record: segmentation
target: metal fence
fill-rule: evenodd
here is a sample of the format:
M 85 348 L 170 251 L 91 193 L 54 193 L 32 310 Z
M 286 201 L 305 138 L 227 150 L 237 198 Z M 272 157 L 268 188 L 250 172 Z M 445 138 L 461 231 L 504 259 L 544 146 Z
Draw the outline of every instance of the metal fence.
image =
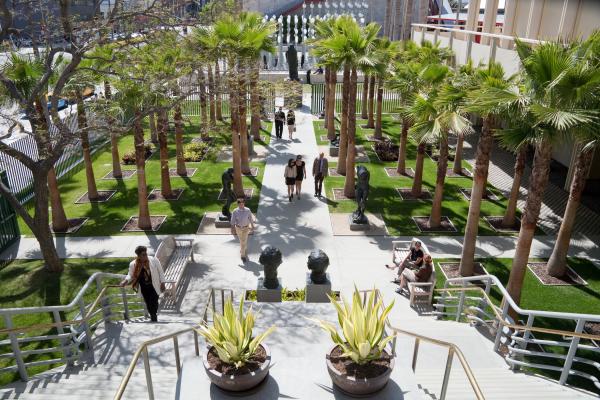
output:
M 34 197 L 32 172 L 18 160 L 0 151 L 0 168 L 6 170 L 7 174 L 8 183 L 19 202 L 23 204 Z M 56 173 L 58 178 L 66 178 L 78 172 L 83 166 L 83 159 L 80 139 L 76 139 L 75 141 L 66 146 L 61 156 L 55 164 Z M 37 145 L 34 138 L 28 134 L 10 143 L 10 146 L 33 159 L 36 160 L 38 156 Z M 106 135 L 90 132 L 89 136 L 91 153 L 94 153 L 104 146 L 108 141 Z M 78 132 L 78 124 L 76 112 L 71 112 L 64 120 L 70 131 L 74 133 Z M 53 125 L 50 129 L 50 134 L 54 135 L 58 133 L 58 128 Z M 88 120 L 93 121 L 96 117 L 88 112 Z
M 186 117 L 197 117 L 201 116 L 200 94 L 199 86 L 185 86 L 180 90 L 190 92 L 194 93 L 190 95 L 182 102 L 182 114 Z M 266 114 L 271 114 L 275 108 L 275 99 L 276 95 L 274 87 L 267 89 L 266 96 L 261 96 L 262 104 Z M 229 97 L 228 93 L 221 93 L 220 95 L 222 106 L 222 114 L 225 116 L 230 116 Z M 249 117 L 250 113 L 250 95 L 248 94 L 246 101 L 246 105 Z M 208 112 L 209 102 L 208 93 L 207 96 L 207 114 Z M 248 93 L 250 93 L 250 88 L 248 88 Z
M 385 113 L 393 113 L 397 112 L 401 104 L 400 94 L 384 87 L 383 95 L 382 112 Z M 312 98 L 311 105 L 311 110 L 312 114 L 320 114 L 324 108 L 325 84 L 321 83 L 311 85 Z M 342 83 L 336 83 L 336 112 L 341 114 L 342 106 Z M 362 113 L 362 93 L 363 83 L 358 83 L 357 88 L 357 96 L 356 113 Z M 377 97 L 377 93 L 375 93 L 375 102 Z
M 19 235 L 19 230 L 17 222 L 16 214 L 13 208 L 6 199 L 0 196 L 0 253 L 18 239 Z M 5 171 L 0 171 L 0 178 L 5 185 L 8 185 L 7 175 Z

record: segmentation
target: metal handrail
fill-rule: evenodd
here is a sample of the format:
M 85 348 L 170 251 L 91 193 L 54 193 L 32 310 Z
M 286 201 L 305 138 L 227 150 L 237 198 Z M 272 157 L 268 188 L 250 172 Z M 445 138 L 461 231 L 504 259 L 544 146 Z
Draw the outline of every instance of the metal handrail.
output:
M 154 393 L 148 352 L 148 348 L 153 345 L 172 339 L 173 341 L 173 349 L 175 353 L 177 376 L 179 377 L 181 373 L 181 364 L 179 352 L 179 344 L 178 337 L 187 333 L 193 332 L 194 338 L 195 353 L 198 358 L 200 355 L 197 329 L 198 325 L 169 334 L 148 340 L 142 343 L 135 353 L 124 376 L 114 397 L 114 400 L 121 400 L 139 360 L 140 356 L 143 356 L 144 365 L 148 394 L 150 400 L 154 400 Z M 222 307 L 224 306 L 225 292 L 228 290 L 233 302 L 233 290 L 229 289 L 220 289 L 211 288 L 208 300 L 204 308 L 202 319 L 202 323 L 207 323 L 208 319 L 208 311 L 212 308 L 213 313 L 216 312 L 216 298 L 215 291 L 221 292 Z
M 465 373 L 473 391 L 478 400 L 484 400 L 485 398 L 482 391 L 466 358 L 458 346 L 452 343 L 432 338 L 408 331 L 393 327 L 388 321 L 387 327 L 394 332 L 406 335 L 415 338 L 415 342 L 413 350 L 413 359 L 411 364 L 413 372 L 415 372 L 420 342 L 422 341 L 448 348 L 448 354 L 440 396 L 440 400 L 444 400 L 446 396 L 452 364 L 453 356 L 456 355 Z
M 599 378 L 571 368 L 574 362 L 580 362 L 589 363 L 590 360 L 575 356 L 579 349 L 586 349 L 587 345 L 580 345 L 580 339 L 586 339 L 596 343 L 600 340 L 600 336 L 583 332 L 585 321 L 591 321 L 600 322 L 600 315 L 592 314 L 568 313 L 521 309 L 514 301 L 497 277 L 490 275 L 482 275 L 478 276 L 447 279 L 444 288 L 434 289 L 442 293 L 440 307 L 456 307 L 456 311 L 448 312 L 438 311 L 437 315 L 455 315 L 458 322 L 463 313 L 473 314 L 472 309 L 479 311 L 496 323 L 495 330 L 494 350 L 499 351 L 503 335 L 508 336 L 514 339 L 514 335 L 508 332 L 522 332 L 522 340 L 526 343 L 542 343 L 531 336 L 533 332 L 560 336 L 564 342 L 556 342 L 568 348 L 567 355 L 558 357 L 564 361 L 562 367 L 557 367 L 553 365 L 531 364 L 534 368 L 549 369 L 561 372 L 558 383 L 564 385 L 570 375 L 579 375 L 591 380 L 596 387 L 600 388 Z M 572 321 L 576 322 L 576 328 L 572 331 L 533 326 L 535 317 L 539 317 Z M 485 303 L 483 309 L 478 306 L 465 308 L 466 292 L 479 292 L 482 296 L 470 298 Z M 495 305 L 489 295 L 491 284 L 495 285 L 502 295 L 502 302 L 500 307 Z M 527 316 L 526 324 L 515 323 L 509 317 L 509 307 L 513 309 L 517 315 Z M 528 363 L 514 359 L 510 352 L 505 358 L 512 368 L 517 368 Z M 489 322 L 474 315 L 470 315 L 468 319 L 486 324 Z M 469 284 L 474 281 L 485 282 L 485 289 Z M 460 297 L 446 297 L 446 293 L 460 292 Z M 512 349 L 517 355 L 526 353 L 524 349 Z M 493 316 L 483 310 L 488 307 L 493 310 Z M 458 305 L 450 305 L 445 302 L 458 300 Z M 462 285 L 454 288 L 447 287 L 453 283 Z M 597 363 L 590 361 L 599 369 Z
M 467 377 L 475 395 L 478 400 L 484 400 L 485 398 L 469 364 L 459 347 L 455 344 L 438 339 L 432 338 L 412 332 L 400 329 L 392 326 L 388 318 L 386 321 L 386 327 L 396 333 L 407 335 L 415 338 L 415 342 L 413 350 L 413 359 L 411 364 L 413 372 L 415 372 L 420 342 L 423 341 L 440 346 L 448 348 L 448 353 L 443 381 L 440 396 L 440 400 L 445 400 L 454 356 L 456 354 Z M 381 300 L 384 308 L 385 306 L 382 295 L 379 289 L 375 289 L 376 298 Z M 359 291 L 363 294 L 363 303 L 366 303 L 366 295 L 374 289 Z M 394 338 L 394 346 L 395 348 L 396 338 Z
M 532 44 L 540 44 L 545 42 L 543 41 L 534 39 L 524 38 L 518 38 L 514 36 L 498 34 L 476 31 L 453 28 L 444 27 L 443 25 L 427 24 L 417 23 L 412 23 L 411 26 L 414 27 L 431 29 L 452 32 L 460 33 L 470 35 L 475 35 L 479 36 L 492 38 L 496 39 L 505 40 L 515 41 L 515 39 L 519 39 L 522 42 Z

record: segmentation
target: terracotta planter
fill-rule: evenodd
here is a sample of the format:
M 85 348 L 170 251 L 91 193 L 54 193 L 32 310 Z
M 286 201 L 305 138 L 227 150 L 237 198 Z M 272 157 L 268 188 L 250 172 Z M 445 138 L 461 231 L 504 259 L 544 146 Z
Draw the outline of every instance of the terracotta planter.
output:
M 270 350 L 266 344 L 261 344 L 266 353 L 266 359 L 259 369 L 246 374 L 238 375 L 224 375 L 217 371 L 211 368 L 208 362 L 208 350 L 203 357 L 203 362 L 206 373 L 211 382 L 221 389 L 234 392 L 239 392 L 251 389 L 263 382 L 268 375 L 271 362 Z
M 337 346 L 336 344 L 329 352 L 326 357 L 326 361 L 328 372 L 335 386 L 347 394 L 353 396 L 360 397 L 372 394 L 384 388 L 388 382 L 395 363 L 393 357 L 390 358 L 390 364 L 388 369 L 382 374 L 376 377 L 370 378 L 357 379 L 343 374 L 335 368 L 330 359 L 331 354 Z

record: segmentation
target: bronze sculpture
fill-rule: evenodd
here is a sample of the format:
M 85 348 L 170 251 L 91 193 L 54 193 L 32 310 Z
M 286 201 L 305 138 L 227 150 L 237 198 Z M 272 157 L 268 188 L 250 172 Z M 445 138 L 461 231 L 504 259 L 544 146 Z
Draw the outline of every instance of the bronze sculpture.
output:
M 355 199 L 357 203 L 357 208 L 352 215 L 352 222 L 355 224 L 369 224 L 368 220 L 365 214 L 366 203 L 369 193 L 369 187 L 370 173 L 365 166 L 359 165 L 356 169 L 356 173 L 357 181 L 355 187 Z
M 232 188 L 234 178 L 233 176 L 234 168 L 227 168 L 222 175 L 222 191 L 225 198 L 225 203 L 219 216 L 219 221 L 231 221 L 231 216 L 230 207 L 232 203 L 236 201 L 236 196 Z

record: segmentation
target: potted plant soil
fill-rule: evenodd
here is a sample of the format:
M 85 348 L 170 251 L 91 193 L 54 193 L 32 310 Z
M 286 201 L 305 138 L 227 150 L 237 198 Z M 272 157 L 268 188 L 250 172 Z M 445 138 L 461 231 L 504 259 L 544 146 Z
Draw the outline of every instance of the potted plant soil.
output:
M 339 324 L 341 328 L 341 336 L 338 332 L 338 328 L 327 321 L 318 321 L 322 328 L 329 332 L 335 345 L 326 356 L 326 363 L 328 371 L 334 385 L 347 394 L 354 396 L 365 396 L 379 391 L 387 384 L 394 366 L 394 359 L 392 353 L 385 350 L 386 345 L 393 340 L 395 336 L 386 336 L 384 331 L 386 319 L 393 306 L 393 302 L 385 309 L 381 299 L 376 301 L 376 290 L 372 291 L 367 301 L 364 305 L 359 292 L 356 288 L 350 305 L 342 295 L 342 302 L 337 301 L 330 297 L 331 302 L 336 308 Z
M 213 326 L 201 325 L 197 330 L 209 343 L 208 351 L 204 356 L 203 362 L 207 375 L 213 384 L 224 390 L 238 392 L 251 389 L 259 385 L 268 376 L 271 363 L 271 355 L 268 347 L 261 342 L 276 328 L 271 327 L 259 336 L 253 337 L 254 314 L 251 308 L 244 314 L 242 298 L 237 313 L 230 300 L 225 303 L 223 315 L 215 312 Z

